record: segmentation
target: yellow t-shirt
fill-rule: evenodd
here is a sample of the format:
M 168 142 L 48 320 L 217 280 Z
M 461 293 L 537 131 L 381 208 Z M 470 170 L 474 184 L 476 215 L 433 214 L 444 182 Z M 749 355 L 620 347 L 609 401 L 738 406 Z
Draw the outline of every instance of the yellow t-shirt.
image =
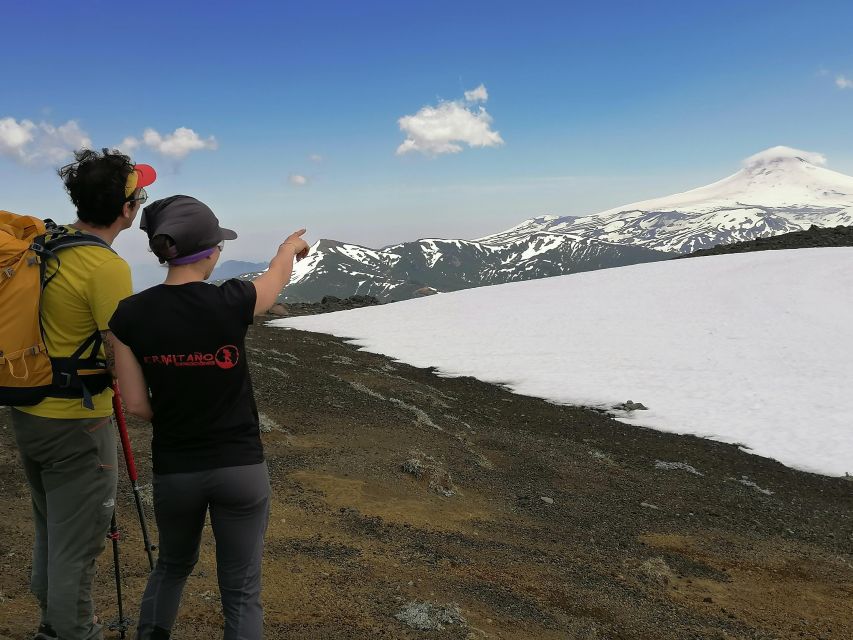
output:
M 84 246 L 64 249 L 57 253 L 61 264 L 57 274 L 44 289 L 41 302 L 41 314 L 48 354 L 57 357 L 69 357 L 96 330 L 109 331 L 108 323 L 119 302 L 132 294 L 130 267 L 125 261 L 107 248 L 98 246 Z M 93 398 L 94 410 L 84 408 L 82 399 L 70 398 L 47 398 L 35 406 L 17 407 L 21 411 L 40 417 L 73 419 L 105 417 L 112 414 L 112 389 L 108 388 Z M 53 261 L 48 266 L 48 275 L 53 271 Z M 73 228 L 68 228 L 71 233 L 80 233 Z M 103 345 L 99 357 L 104 358 Z

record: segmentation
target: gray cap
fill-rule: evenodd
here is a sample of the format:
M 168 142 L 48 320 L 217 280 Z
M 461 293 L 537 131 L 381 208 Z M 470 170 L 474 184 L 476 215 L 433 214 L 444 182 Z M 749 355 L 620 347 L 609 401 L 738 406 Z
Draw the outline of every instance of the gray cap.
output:
M 189 256 L 214 247 L 222 241 L 237 239 L 237 233 L 229 229 L 220 227 L 217 217 L 208 206 L 196 199 L 185 195 L 175 195 L 152 203 L 144 208 L 139 227 L 146 232 L 150 241 L 161 235 L 168 236 L 174 245 L 169 255 L 157 255 L 162 261 Z

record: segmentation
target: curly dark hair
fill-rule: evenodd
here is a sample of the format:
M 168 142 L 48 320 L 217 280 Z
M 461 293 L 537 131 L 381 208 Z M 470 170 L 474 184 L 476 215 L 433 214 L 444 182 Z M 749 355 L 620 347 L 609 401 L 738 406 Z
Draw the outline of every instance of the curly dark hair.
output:
M 108 227 L 121 215 L 126 198 L 125 189 L 127 178 L 134 166 L 129 157 L 117 151 L 103 148 L 101 153 L 88 149 L 75 150 L 75 162 L 60 168 L 58 172 L 72 201 L 77 209 L 77 214 L 80 220 L 89 224 L 100 227 Z

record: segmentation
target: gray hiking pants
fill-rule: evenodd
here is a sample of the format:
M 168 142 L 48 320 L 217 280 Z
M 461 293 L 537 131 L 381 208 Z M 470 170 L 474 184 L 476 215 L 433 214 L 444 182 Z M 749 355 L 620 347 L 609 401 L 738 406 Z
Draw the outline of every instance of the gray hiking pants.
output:
M 266 462 L 260 464 L 219 468 L 189 473 L 155 474 L 153 479 L 155 514 L 159 532 L 159 551 L 156 566 L 150 576 L 142 599 L 137 636 L 139 640 L 166 637 L 176 619 L 183 587 L 198 559 L 201 536 L 208 508 L 216 546 L 217 576 L 225 621 L 224 640 L 258 640 L 262 639 L 263 613 L 260 599 L 263 541 L 268 521 L 270 498 L 270 484 Z
M 117 451 L 114 425 L 111 418 L 77 419 L 58 419 L 33 416 L 13 409 L 11 413 L 17 445 L 31 492 L 35 535 L 32 564 L 31 588 L 41 607 L 41 622 L 52 626 L 61 640 L 99 640 L 103 638 L 102 626 L 94 623 L 91 591 L 96 559 L 103 550 L 115 504 Z

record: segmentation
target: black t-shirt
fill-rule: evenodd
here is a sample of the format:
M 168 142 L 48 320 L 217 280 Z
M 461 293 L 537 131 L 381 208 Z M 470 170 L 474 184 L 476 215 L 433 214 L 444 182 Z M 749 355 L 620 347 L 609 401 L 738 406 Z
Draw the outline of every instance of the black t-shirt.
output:
M 221 467 L 255 464 L 264 461 L 259 431 L 259 420 L 245 353 L 245 334 L 253 321 L 256 293 L 253 283 L 232 279 L 219 286 L 198 282 L 176 285 L 159 285 L 127 298 L 120 303 L 109 324 L 115 336 L 131 349 L 140 363 L 151 394 L 153 435 L 152 450 L 154 472 L 158 474 L 189 472 Z

